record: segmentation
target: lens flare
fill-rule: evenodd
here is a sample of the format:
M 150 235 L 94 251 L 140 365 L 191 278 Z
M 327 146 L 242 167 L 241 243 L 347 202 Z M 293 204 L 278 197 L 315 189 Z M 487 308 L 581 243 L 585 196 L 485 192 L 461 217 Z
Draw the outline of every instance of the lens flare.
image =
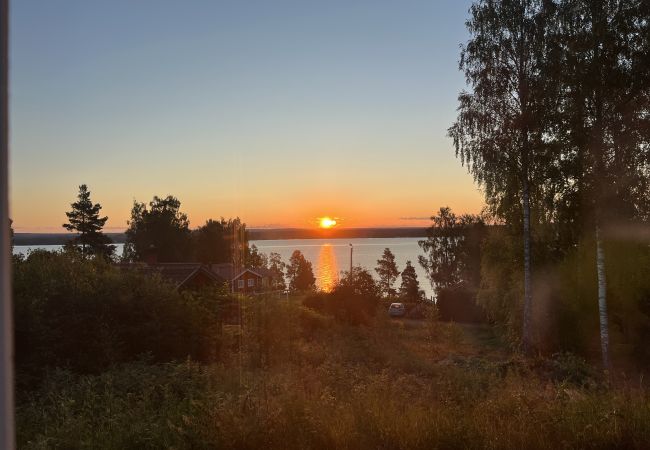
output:
M 334 227 L 337 223 L 337 221 L 329 217 L 322 217 L 320 218 L 319 219 L 319 227 L 322 228 L 326 229 Z

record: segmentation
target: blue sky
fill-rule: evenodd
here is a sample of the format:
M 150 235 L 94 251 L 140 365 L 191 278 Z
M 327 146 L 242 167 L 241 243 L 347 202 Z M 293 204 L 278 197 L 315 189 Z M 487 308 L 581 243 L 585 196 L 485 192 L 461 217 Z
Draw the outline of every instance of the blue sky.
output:
M 148 201 L 155 195 L 173 194 L 179 197 L 194 227 L 211 217 L 240 215 L 251 226 L 310 226 L 318 215 L 341 217 L 343 226 L 405 226 L 427 224 L 402 217 L 426 217 L 439 207 L 447 204 L 460 212 L 478 212 L 483 197 L 455 156 L 445 131 L 454 119 L 457 94 L 465 85 L 458 68 L 459 44 L 468 38 L 464 25 L 470 1 L 320 1 L 18 1 L 13 2 L 11 21 L 11 86 L 12 214 L 18 230 L 58 229 L 79 184 L 86 183 L 109 217 L 109 228 L 124 228 L 133 200 Z

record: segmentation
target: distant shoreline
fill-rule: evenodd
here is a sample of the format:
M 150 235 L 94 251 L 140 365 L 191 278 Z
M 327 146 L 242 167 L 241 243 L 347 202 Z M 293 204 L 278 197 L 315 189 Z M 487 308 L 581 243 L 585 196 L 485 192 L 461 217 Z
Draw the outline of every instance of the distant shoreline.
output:
M 279 229 L 248 229 L 249 240 L 277 240 L 300 239 L 322 239 L 353 238 L 390 238 L 413 237 L 426 237 L 426 227 L 402 227 L 398 228 L 343 228 L 326 230 L 318 229 L 285 228 Z M 17 232 L 14 236 L 14 246 L 42 245 L 63 245 L 75 235 L 67 233 L 23 233 Z M 126 237 L 124 233 L 105 233 L 117 244 L 124 243 Z

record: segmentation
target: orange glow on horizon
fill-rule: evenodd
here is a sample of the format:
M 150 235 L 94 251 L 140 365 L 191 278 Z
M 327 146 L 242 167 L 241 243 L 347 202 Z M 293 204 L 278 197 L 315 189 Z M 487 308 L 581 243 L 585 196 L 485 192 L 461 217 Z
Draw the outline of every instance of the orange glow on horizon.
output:
M 329 229 L 337 225 L 337 221 L 336 220 L 329 217 L 322 217 L 318 219 L 319 221 L 319 227 L 325 229 Z

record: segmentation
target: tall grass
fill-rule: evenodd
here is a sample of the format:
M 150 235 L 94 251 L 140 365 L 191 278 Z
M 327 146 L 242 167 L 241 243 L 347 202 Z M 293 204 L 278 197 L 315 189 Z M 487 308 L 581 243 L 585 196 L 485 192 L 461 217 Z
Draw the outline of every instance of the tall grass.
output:
M 379 314 L 368 326 L 350 326 L 302 306 L 300 302 L 260 298 L 241 300 L 241 325 L 224 326 L 221 362 L 205 366 L 190 361 L 162 364 L 136 362 L 116 366 L 99 375 L 79 375 L 59 370 L 51 371 L 44 383 L 18 406 L 18 437 L 21 448 L 283 448 L 350 448 L 645 448 L 650 440 L 650 396 L 641 382 L 627 382 L 613 389 L 606 386 L 580 361 L 565 355 L 550 361 L 527 361 L 508 354 L 498 345 L 494 345 L 486 329 L 438 322 L 392 321 Z

